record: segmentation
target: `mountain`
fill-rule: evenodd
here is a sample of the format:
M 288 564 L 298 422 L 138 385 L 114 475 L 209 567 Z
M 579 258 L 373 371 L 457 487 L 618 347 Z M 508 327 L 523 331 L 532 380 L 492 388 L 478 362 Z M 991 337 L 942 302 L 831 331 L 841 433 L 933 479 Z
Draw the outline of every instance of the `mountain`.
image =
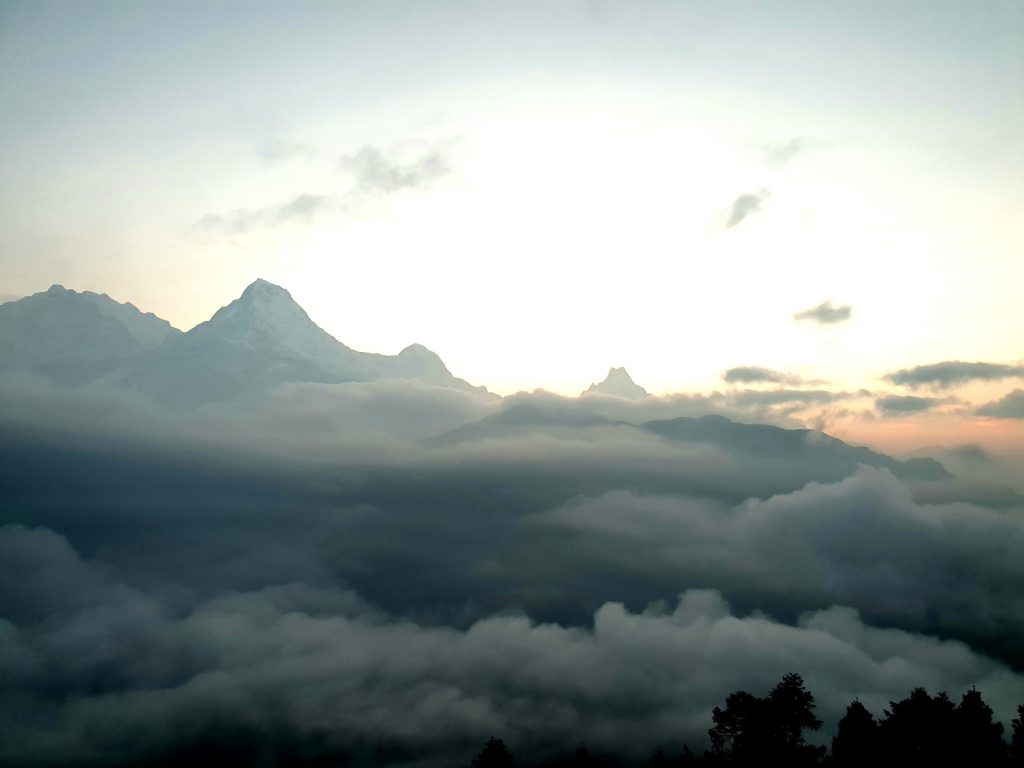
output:
M 178 345 L 201 354 L 209 348 L 228 346 L 254 354 L 255 359 L 300 361 L 340 380 L 365 380 L 379 377 L 371 360 L 375 356 L 354 351 L 317 326 L 286 289 L 258 278 L 244 290 L 240 297 L 218 310 L 210 319 L 198 325 L 182 337 Z
M 806 429 L 787 429 L 765 424 L 747 424 L 736 422 L 719 415 L 707 415 L 699 418 L 684 417 L 649 422 L 639 425 L 641 429 L 675 442 L 710 444 L 732 452 L 742 451 L 747 454 L 775 460 L 796 460 L 808 466 L 818 463 L 841 467 L 843 477 L 860 463 L 887 469 L 898 477 L 909 480 L 940 480 L 952 477 L 939 461 L 919 458 L 899 460 L 864 447 L 852 446 L 839 439 L 817 431 Z M 816 475 L 827 476 L 824 466 L 816 469 Z
M 648 453 L 657 444 L 650 439 L 667 441 L 666 449 L 678 448 L 679 463 L 670 473 L 688 493 L 702 492 L 714 496 L 767 497 L 796 490 L 811 482 L 836 482 L 852 474 L 861 464 L 886 469 L 902 479 L 914 481 L 948 480 L 951 476 L 939 462 L 927 459 L 900 460 L 810 429 L 789 429 L 763 424 L 745 424 L 717 415 L 678 418 L 634 423 L 610 419 L 595 412 L 587 398 L 567 399 L 524 397 L 508 400 L 501 411 L 424 441 L 428 446 L 448 446 L 545 436 L 549 451 L 563 450 L 571 453 L 575 446 L 624 441 L 647 446 Z M 580 478 L 579 493 L 599 493 L 605 478 Z M 654 460 L 649 466 L 652 476 L 665 466 Z M 670 482 L 658 491 L 675 492 Z
M 603 382 L 593 384 L 581 394 L 586 395 L 599 394 L 637 400 L 648 397 L 649 393 L 642 387 L 635 383 L 623 367 L 612 367 Z
M 417 343 L 392 356 L 354 351 L 320 328 L 283 287 L 258 278 L 237 298 L 185 334 L 161 319 L 97 293 L 69 291 L 60 286 L 0 307 L 0 371 L 27 369 L 47 376 L 68 387 L 99 379 L 168 404 L 194 406 L 209 402 L 259 398 L 278 385 L 293 382 L 339 383 L 385 379 L 406 379 L 469 391 L 487 392 L 452 375 L 438 355 Z
M 87 291 L 79 292 L 55 284 L 46 291 L 0 305 L 0 371 L 26 369 L 45 374 L 63 385 L 72 385 L 106 373 L 120 362 L 142 351 L 158 347 L 181 333 L 166 321 L 150 313 L 144 313 L 129 303 L 120 303 L 106 295 Z

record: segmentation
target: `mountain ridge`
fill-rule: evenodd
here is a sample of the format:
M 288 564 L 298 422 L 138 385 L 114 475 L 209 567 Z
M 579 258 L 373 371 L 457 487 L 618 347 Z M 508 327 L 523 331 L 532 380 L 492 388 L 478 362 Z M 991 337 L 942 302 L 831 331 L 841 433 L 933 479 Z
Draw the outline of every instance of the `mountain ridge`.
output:
M 143 313 L 130 303 L 118 303 L 105 294 L 69 290 L 58 284 L 43 292 L 0 305 L 0 370 L 29 370 L 71 387 L 97 379 L 144 394 L 166 404 L 195 406 L 207 402 L 261 396 L 272 388 L 288 382 L 342 383 L 393 378 L 416 380 L 431 385 L 482 393 L 487 391 L 453 375 L 438 355 L 421 344 L 410 344 L 395 356 L 353 350 L 316 324 L 285 288 L 258 277 L 234 300 L 219 308 L 210 318 L 183 333 L 152 313 Z

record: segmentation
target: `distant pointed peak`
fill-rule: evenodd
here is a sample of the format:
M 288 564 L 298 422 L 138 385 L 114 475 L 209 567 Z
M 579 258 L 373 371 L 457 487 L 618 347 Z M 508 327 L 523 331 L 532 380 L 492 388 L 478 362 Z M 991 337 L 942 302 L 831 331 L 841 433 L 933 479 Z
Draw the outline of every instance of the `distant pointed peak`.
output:
M 68 293 L 73 293 L 73 291 L 70 291 L 63 286 L 59 284 L 53 284 L 46 292 L 46 294 L 51 295 L 64 295 Z
M 632 399 L 641 399 L 650 395 L 643 387 L 635 383 L 624 367 L 611 367 L 605 379 L 599 383 L 592 384 L 583 394 L 603 394 Z
M 278 297 L 292 299 L 291 295 L 288 290 L 278 285 L 272 283 L 261 278 L 258 278 L 246 287 L 242 294 L 242 298 L 265 298 Z

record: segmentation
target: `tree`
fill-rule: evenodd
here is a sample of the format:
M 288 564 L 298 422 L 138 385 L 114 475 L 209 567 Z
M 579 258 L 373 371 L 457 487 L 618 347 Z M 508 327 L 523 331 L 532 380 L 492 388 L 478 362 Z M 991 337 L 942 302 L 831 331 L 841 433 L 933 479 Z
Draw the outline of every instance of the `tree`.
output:
M 504 744 L 502 740 L 491 737 L 480 752 L 471 762 L 471 768 L 514 768 L 514 759 L 512 755 Z
M 873 765 L 879 763 L 878 725 L 874 717 L 859 700 L 854 700 L 847 708 L 845 715 L 839 721 L 836 734 L 832 741 L 832 754 L 837 766 L 862 766 Z
M 932 698 L 925 689 L 919 687 L 912 690 L 907 698 L 899 702 L 891 702 L 879 727 L 884 763 L 905 766 L 939 766 L 947 764 L 954 749 L 953 715 L 955 707 L 946 693 L 941 693 Z
M 1017 706 L 1017 718 L 1012 721 L 1012 732 L 1010 744 L 1010 752 L 1015 765 L 1019 767 L 1024 768 L 1024 705 Z
M 650 768 L 667 768 L 668 764 L 668 760 L 661 746 L 659 745 L 649 761 Z
M 802 676 L 792 673 L 784 676 L 765 699 L 761 699 L 745 691 L 734 692 L 727 698 L 725 710 L 716 707 L 713 711 L 714 726 L 709 730 L 713 754 L 719 761 L 737 765 L 754 764 L 784 764 L 792 766 L 812 764 L 818 761 L 824 750 L 805 743 L 804 730 L 818 730 L 822 723 L 814 714 L 814 697 L 804 686 Z
M 709 731 L 713 754 L 719 757 L 730 757 L 736 761 L 753 758 L 761 751 L 761 730 L 763 726 L 763 701 L 743 690 L 734 692 L 727 697 L 725 710 L 715 706 L 712 716 L 714 724 Z
M 822 727 L 822 721 L 814 714 L 815 702 L 813 694 L 805 688 L 803 678 L 797 673 L 789 673 L 772 689 L 767 699 L 768 737 L 772 752 L 776 757 L 793 765 L 812 764 L 823 755 L 823 749 L 805 744 L 804 730 L 817 731 Z
M 1003 724 L 993 721 L 993 711 L 983 700 L 979 692 L 972 688 L 964 694 L 952 717 L 953 741 L 951 757 L 954 763 L 965 765 L 1002 766 L 1008 764 L 1007 750 L 1002 738 Z
M 574 756 L 572 764 L 575 768 L 585 768 L 592 765 L 593 761 L 588 750 L 585 745 L 581 743 Z
M 697 757 L 690 749 L 688 745 L 684 745 L 682 753 L 677 761 L 675 761 L 678 768 L 694 768 L 698 763 Z

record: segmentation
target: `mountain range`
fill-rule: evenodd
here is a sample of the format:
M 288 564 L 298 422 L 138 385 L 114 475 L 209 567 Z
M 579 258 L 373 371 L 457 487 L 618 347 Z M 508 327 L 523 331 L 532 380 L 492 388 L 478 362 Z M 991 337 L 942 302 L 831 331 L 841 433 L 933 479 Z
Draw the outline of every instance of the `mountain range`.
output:
M 79 292 L 55 285 L 47 291 L 0 305 L 0 372 L 26 370 L 45 376 L 61 386 L 75 386 L 97 381 L 136 391 L 164 404 L 198 406 L 204 403 L 257 397 L 278 385 L 290 382 L 343 383 L 397 378 L 468 391 L 487 392 L 451 374 L 439 356 L 419 343 L 410 345 L 394 356 L 354 351 L 318 326 L 284 288 L 258 278 L 236 299 L 188 332 L 181 332 L 165 320 L 99 293 Z

